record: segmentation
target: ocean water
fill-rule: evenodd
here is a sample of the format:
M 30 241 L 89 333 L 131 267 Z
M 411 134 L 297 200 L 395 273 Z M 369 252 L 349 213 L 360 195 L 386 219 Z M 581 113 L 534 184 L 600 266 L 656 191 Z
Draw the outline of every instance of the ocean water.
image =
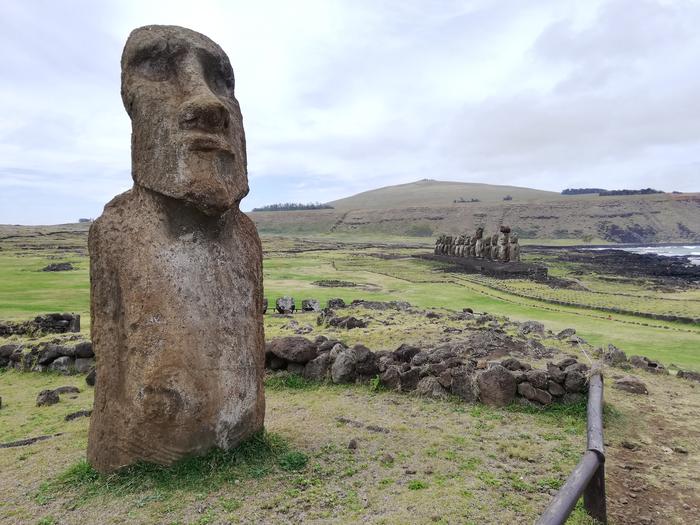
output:
M 625 247 L 615 248 L 634 253 L 647 254 L 656 254 L 664 256 L 687 256 L 692 264 L 696 265 L 700 265 L 700 245 L 686 245 L 684 246 L 663 246 L 633 247 L 627 248 Z

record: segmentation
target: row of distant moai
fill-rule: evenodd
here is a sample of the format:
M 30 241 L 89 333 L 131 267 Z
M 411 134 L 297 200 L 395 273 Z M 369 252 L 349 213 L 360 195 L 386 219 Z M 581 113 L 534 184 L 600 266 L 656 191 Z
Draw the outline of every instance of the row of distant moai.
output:
M 501 226 L 499 233 L 484 237 L 484 227 L 477 228 L 476 233 L 472 236 L 464 234 L 458 236 L 440 235 L 436 241 L 434 253 L 438 255 L 446 255 L 458 257 L 468 257 L 492 260 L 502 262 L 520 262 L 520 247 L 517 234 L 511 231 L 510 226 Z

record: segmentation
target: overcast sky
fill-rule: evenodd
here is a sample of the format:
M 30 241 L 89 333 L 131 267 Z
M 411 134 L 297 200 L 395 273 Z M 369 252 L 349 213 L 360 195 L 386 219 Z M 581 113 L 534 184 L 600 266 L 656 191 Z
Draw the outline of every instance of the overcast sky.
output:
M 180 24 L 208 35 L 228 53 L 236 76 L 236 94 L 242 108 L 248 148 L 250 194 L 243 202 L 242 209 L 280 201 L 327 201 L 372 188 L 427 178 L 517 185 L 559 191 L 566 187 L 651 188 L 700 192 L 700 3 L 695 1 L 609 0 L 357 1 L 138 1 L 128 2 L 2 0 L 0 12 L 0 223 L 47 224 L 98 216 L 107 200 L 130 187 L 130 123 L 120 100 L 120 54 L 130 30 L 145 24 Z

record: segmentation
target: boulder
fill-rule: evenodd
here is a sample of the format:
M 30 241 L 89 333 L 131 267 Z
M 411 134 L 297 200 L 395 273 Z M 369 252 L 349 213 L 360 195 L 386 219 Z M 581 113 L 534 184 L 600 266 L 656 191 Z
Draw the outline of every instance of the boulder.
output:
M 631 393 L 638 394 L 649 394 L 648 390 L 644 382 L 638 378 L 633 376 L 626 376 L 615 380 L 613 384 L 613 388 Z
M 400 375 L 399 368 L 394 365 L 389 365 L 381 374 L 379 378 L 381 385 L 385 388 L 391 390 L 398 390 L 400 386 Z
M 87 374 L 85 378 L 86 384 L 89 386 L 95 386 L 96 373 L 96 369 L 92 368 Z
M 558 383 L 551 380 L 548 383 L 548 388 L 546 389 L 550 392 L 549 393 L 556 397 L 560 397 L 563 396 L 566 392 L 564 388 Z
M 346 349 L 338 354 L 333 363 L 331 369 L 331 376 L 333 383 L 351 383 L 355 382 L 357 375 L 355 365 L 355 355 L 350 349 Z
M 566 377 L 563 385 L 566 391 L 574 393 L 585 392 L 587 388 L 587 374 L 578 368 L 573 368 L 566 372 Z
M 541 370 L 533 370 L 526 371 L 526 380 L 534 387 L 538 389 L 547 389 L 549 380 L 548 376 L 546 372 Z
M 561 340 L 569 338 L 575 335 L 577 331 L 573 328 L 566 328 L 558 333 L 556 337 Z
M 339 345 L 344 346 L 340 341 L 333 339 L 327 339 L 319 344 L 318 347 L 318 353 L 328 352 L 337 344 L 341 344 Z
M 523 370 L 523 365 L 518 359 L 511 357 L 502 360 L 500 365 L 511 371 L 516 371 Z
M 536 387 L 528 382 L 523 382 L 517 385 L 517 390 L 520 395 L 531 401 L 534 401 L 544 405 L 549 405 L 552 401 L 552 395 L 545 390 Z
M 428 363 L 428 356 L 427 352 L 423 352 L 421 351 L 413 356 L 410 363 L 412 366 L 417 367 L 424 365 Z
M 263 298 L 262 305 L 262 313 L 265 314 L 266 314 L 268 307 L 268 300 L 267 298 Z
M 700 373 L 691 371 L 678 370 L 677 377 L 680 378 L 697 382 L 700 382 Z
M 303 299 L 302 302 L 302 312 L 317 312 L 321 310 L 319 301 L 316 299 Z
M 327 325 L 339 328 L 346 329 L 366 328 L 370 322 L 365 320 L 357 318 L 353 316 L 334 316 L 336 317 L 331 317 L 326 320 Z
M 403 343 L 394 351 L 394 355 L 397 361 L 401 362 L 410 363 L 414 356 L 420 352 L 419 348 L 415 346 Z
M 53 390 L 47 389 L 49 390 L 42 390 L 38 395 L 36 401 L 36 406 L 47 406 L 55 404 L 59 402 L 59 394 Z
M 453 358 L 457 357 L 456 353 L 449 347 L 440 347 L 428 353 L 428 363 L 439 363 L 447 360 Z
M 668 370 L 660 363 L 656 361 L 651 360 L 646 357 L 642 356 L 631 356 L 629 359 L 629 363 L 633 366 L 644 370 L 651 373 L 660 374 L 669 374 Z
M 466 367 L 450 368 L 451 380 L 450 390 L 452 394 L 457 396 L 466 402 L 473 403 L 477 401 L 478 397 L 476 391 L 476 386 L 474 373 Z
M 43 270 L 41 271 L 48 272 L 70 271 L 75 269 L 70 262 L 61 262 L 59 263 L 52 263 L 41 269 Z
M 547 372 L 551 380 L 555 381 L 556 383 L 563 384 L 566 377 L 566 373 L 558 366 L 552 363 L 547 363 Z
M 66 352 L 65 348 L 59 345 L 53 344 L 47 344 L 44 348 L 40 350 L 37 359 L 37 364 L 44 366 L 51 364 L 55 360 L 59 357 L 65 356 Z
M 418 383 L 415 391 L 419 396 L 428 397 L 435 399 L 442 399 L 446 398 L 448 393 L 443 386 L 439 383 L 438 379 L 432 376 L 428 376 L 421 379 Z
M 276 307 L 276 311 L 280 314 L 293 314 L 296 308 L 295 303 L 293 297 L 287 296 L 282 296 L 284 297 L 277 298 L 275 303 Z
M 527 335 L 531 334 L 543 336 L 545 331 L 545 327 L 542 323 L 534 321 L 528 321 L 521 324 L 518 333 L 521 335 Z
M 62 386 L 55 389 L 53 391 L 58 394 L 76 394 L 80 393 L 80 389 L 78 387 L 70 385 L 66 385 L 68 386 Z
M 315 358 L 306 363 L 302 374 L 304 378 L 315 381 L 324 381 L 328 374 L 330 367 L 330 357 L 329 352 L 323 352 Z
M 516 383 L 515 379 L 509 370 L 499 365 L 496 365 L 481 372 L 477 376 L 477 384 L 479 392 L 479 398 L 481 402 L 488 405 L 500 407 L 508 405 L 514 398 L 516 391 Z
M 76 373 L 83 374 L 87 373 L 95 367 L 95 358 L 76 358 L 73 365 Z
M 400 390 L 403 392 L 407 392 L 415 390 L 419 381 L 421 377 L 421 372 L 420 368 L 416 367 L 415 368 L 411 368 L 404 372 L 400 372 Z
M 270 352 L 279 358 L 292 363 L 305 364 L 315 358 L 318 353 L 316 344 L 312 341 L 304 337 L 298 336 L 290 336 L 272 339 L 266 346 L 266 351 Z
M 76 372 L 75 367 L 75 358 L 67 356 L 61 356 L 52 361 L 50 365 L 49 364 L 49 369 L 60 372 L 65 375 L 71 374 Z
M 337 308 L 344 308 L 346 305 L 343 299 L 341 298 L 332 298 L 327 301 L 327 307 L 328 309 Z
M 357 344 L 351 348 L 351 351 L 354 356 L 355 362 L 355 371 L 360 376 L 367 377 L 373 377 L 379 374 L 379 365 L 378 367 L 379 357 L 363 345 Z
M 602 358 L 604 363 L 610 366 L 618 366 L 623 363 L 627 362 L 627 357 L 624 352 L 613 345 L 609 343 L 607 351 L 603 352 Z

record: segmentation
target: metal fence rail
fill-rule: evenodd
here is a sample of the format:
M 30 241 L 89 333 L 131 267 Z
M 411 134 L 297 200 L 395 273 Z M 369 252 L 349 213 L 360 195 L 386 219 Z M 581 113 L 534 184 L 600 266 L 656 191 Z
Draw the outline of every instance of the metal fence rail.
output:
M 603 436 L 603 380 L 599 371 L 595 371 L 590 378 L 587 408 L 587 449 L 582 458 L 569 477 L 537 522 L 537 525 L 560 525 L 564 524 L 575 506 L 579 498 L 583 495 L 585 511 L 593 518 L 603 524 L 607 523 L 604 466 L 605 458 Z

